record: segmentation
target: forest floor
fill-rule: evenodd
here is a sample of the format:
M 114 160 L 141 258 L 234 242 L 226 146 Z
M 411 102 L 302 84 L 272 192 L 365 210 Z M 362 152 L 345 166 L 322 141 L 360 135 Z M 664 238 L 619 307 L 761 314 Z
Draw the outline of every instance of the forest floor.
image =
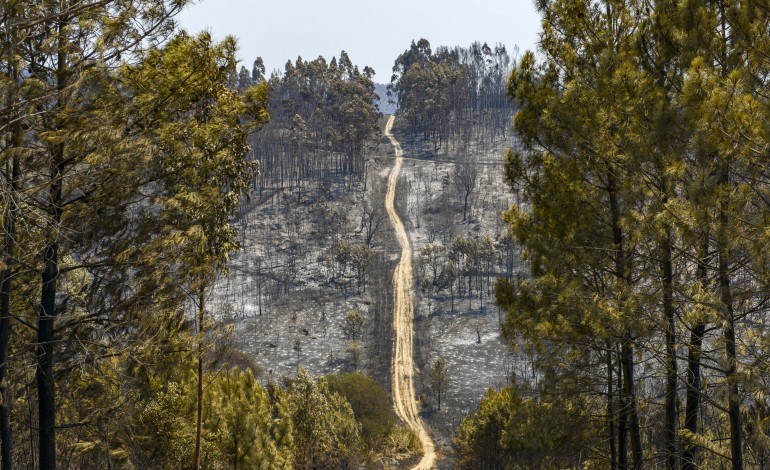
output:
M 347 187 L 339 182 L 322 191 L 309 184 L 292 190 L 277 188 L 255 195 L 241 210 L 241 251 L 232 258 L 227 275 L 221 277 L 209 303 L 216 317 L 227 326 L 223 341 L 239 351 L 243 366 L 254 369 L 262 383 L 277 382 L 295 375 L 300 366 L 316 376 L 359 370 L 372 377 L 389 390 L 396 390 L 392 382 L 394 273 L 404 254 L 384 209 L 388 182 L 396 163 L 394 147 L 384 136 L 378 149 L 369 154 L 365 180 Z M 500 335 L 500 313 L 493 301 L 492 285 L 495 278 L 518 275 L 520 267 L 505 266 L 503 247 L 507 229 L 499 214 L 517 200 L 502 179 L 505 150 L 513 145 L 509 136 L 479 137 L 437 151 L 432 145 L 407 134 L 396 117 L 393 134 L 400 142 L 404 152 L 393 203 L 407 233 L 413 267 L 413 381 L 418 413 L 435 443 L 438 468 L 452 468 L 451 438 L 462 419 L 474 410 L 489 387 L 504 387 L 512 375 L 527 374 L 526 362 L 520 353 L 512 353 Z M 475 289 L 473 295 L 423 292 L 419 287 L 425 275 L 421 254 L 429 244 L 449 246 L 457 235 L 470 239 L 491 238 L 498 252 L 483 289 Z M 351 269 L 338 264 L 336 256 L 341 243 L 365 244 L 362 215 L 380 208 L 383 221 L 371 241 L 372 257 L 367 267 L 365 284 L 358 285 Z M 463 199 L 455 180 L 457 167 L 468 159 L 479 169 L 477 187 L 470 196 L 467 214 L 463 219 Z M 341 328 L 346 312 L 357 309 L 367 320 L 361 350 L 355 354 Z M 440 356 L 448 364 L 449 384 L 439 409 L 427 373 L 430 364 Z

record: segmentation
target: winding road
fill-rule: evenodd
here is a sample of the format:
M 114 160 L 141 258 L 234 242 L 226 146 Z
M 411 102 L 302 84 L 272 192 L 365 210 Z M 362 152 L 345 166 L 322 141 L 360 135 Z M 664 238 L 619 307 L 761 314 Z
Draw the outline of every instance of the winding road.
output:
M 393 402 L 396 413 L 418 436 L 422 444 L 424 453 L 422 458 L 412 470 L 428 470 L 434 468 L 436 456 L 434 444 L 418 414 L 413 379 L 414 370 L 413 353 L 413 272 L 411 260 L 412 253 L 409 239 L 403 223 L 395 208 L 395 195 L 397 183 L 403 161 L 403 152 L 400 145 L 391 132 L 395 117 L 391 115 L 386 125 L 384 132 L 395 149 L 395 162 L 388 178 L 387 191 L 385 199 L 386 210 L 401 247 L 401 257 L 393 275 L 394 299 L 393 326 L 395 337 L 392 371 Z

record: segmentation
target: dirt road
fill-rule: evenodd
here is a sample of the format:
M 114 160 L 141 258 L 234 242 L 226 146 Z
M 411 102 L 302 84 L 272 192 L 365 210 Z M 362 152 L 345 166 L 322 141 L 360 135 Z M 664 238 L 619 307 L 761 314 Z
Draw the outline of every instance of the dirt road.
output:
M 403 223 L 395 209 L 395 194 L 398 178 L 403 161 L 403 152 L 400 145 L 391 132 L 395 117 L 391 115 L 386 125 L 384 132 L 395 149 L 396 158 L 388 180 L 385 204 L 387 212 L 401 248 L 401 258 L 395 270 L 393 278 L 394 296 L 393 328 L 395 335 L 393 362 L 391 369 L 394 407 L 397 414 L 418 436 L 422 444 L 424 453 L 422 459 L 412 470 L 433 469 L 435 462 L 435 453 L 434 444 L 418 414 L 413 379 L 414 368 L 413 355 L 413 273 L 411 259 L 411 246 Z

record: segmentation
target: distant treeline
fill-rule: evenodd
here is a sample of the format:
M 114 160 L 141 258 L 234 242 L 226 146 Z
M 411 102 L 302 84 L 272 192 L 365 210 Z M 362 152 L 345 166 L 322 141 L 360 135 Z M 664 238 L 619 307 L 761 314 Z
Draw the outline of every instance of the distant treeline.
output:
M 329 190 L 333 184 L 341 184 L 348 188 L 364 179 L 367 150 L 379 132 L 378 119 L 382 116 L 376 105 L 378 98 L 372 78 L 374 71 L 366 66 L 362 71 L 352 63 L 346 52 L 342 51 L 339 58 L 333 57 L 328 63 L 323 56 L 308 62 L 299 57 L 294 63 L 287 61 L 283 73 L 274 73 L 266 78 L 262 58 L 256 58 L 251 74 L 243 67 L 239 75 L 239 87 L 245 88 L 254 83 L 267 82 L 270 89 L 268 103 L 271 120 L 260 133 L 254 134 L 251 139 L 253 159 L 260 161 L 259 176 L 254 184 L 260 193 L 266 189 L 301 189 L 312 183 L 319 189 Z
M 487 129 L 490 140 L 507 132 L 513 111 L 513 104 L 506 94 L 506 83 L 512 67 L 512 60 L 504 45 L 496 44 L 493 49 L 487 43 L 473 42 L 469 48 L 440 46 L 433 53 L 430 44 L 425 38 L 415 42 L 396 59 L 389 89 L 391 96 L 397 98 L 399 112 L 405 119 L 412 134 L 433 142 L 436 149 L 447 143 L 452 136 L 468 140 L 473 129 Z

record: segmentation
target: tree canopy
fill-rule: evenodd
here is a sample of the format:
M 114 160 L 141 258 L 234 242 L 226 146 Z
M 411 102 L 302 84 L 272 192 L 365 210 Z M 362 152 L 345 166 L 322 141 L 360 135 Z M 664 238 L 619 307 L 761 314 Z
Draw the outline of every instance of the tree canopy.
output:
M 508 311 L 503 331 L 514 346 L 528 348 L 537 357 L 539 394 L 554 393 L 563 401 L 589 408 L 585 426 L 604 444 L 585 440 L 582 456 L 610 468 L 639 468 L 652 462 L 668 469 L 730 465 L 733 469 L 764 466 L 766 426 L 760 423 L 767 404 L 764 367 L 767 288 L 767 168 L 764 158 L 770 137 L 767 132 L 767 101 L 761 84 L 767 70 L 765 34 L 770 21 L 767 6 L 737 2 L 580 2 L 555 0 L 536 4 L 543 17 L 539 56 L 527 51 L 508 80 L 508 92 L 518 108 L 513 123 L 522 145 L 509 154 L 506 172 L 510 185 L 526 197 L 526 204 L 505 214 L 531 273 L 531 278 L 501 282 L 497 287 L 497 301 Z

